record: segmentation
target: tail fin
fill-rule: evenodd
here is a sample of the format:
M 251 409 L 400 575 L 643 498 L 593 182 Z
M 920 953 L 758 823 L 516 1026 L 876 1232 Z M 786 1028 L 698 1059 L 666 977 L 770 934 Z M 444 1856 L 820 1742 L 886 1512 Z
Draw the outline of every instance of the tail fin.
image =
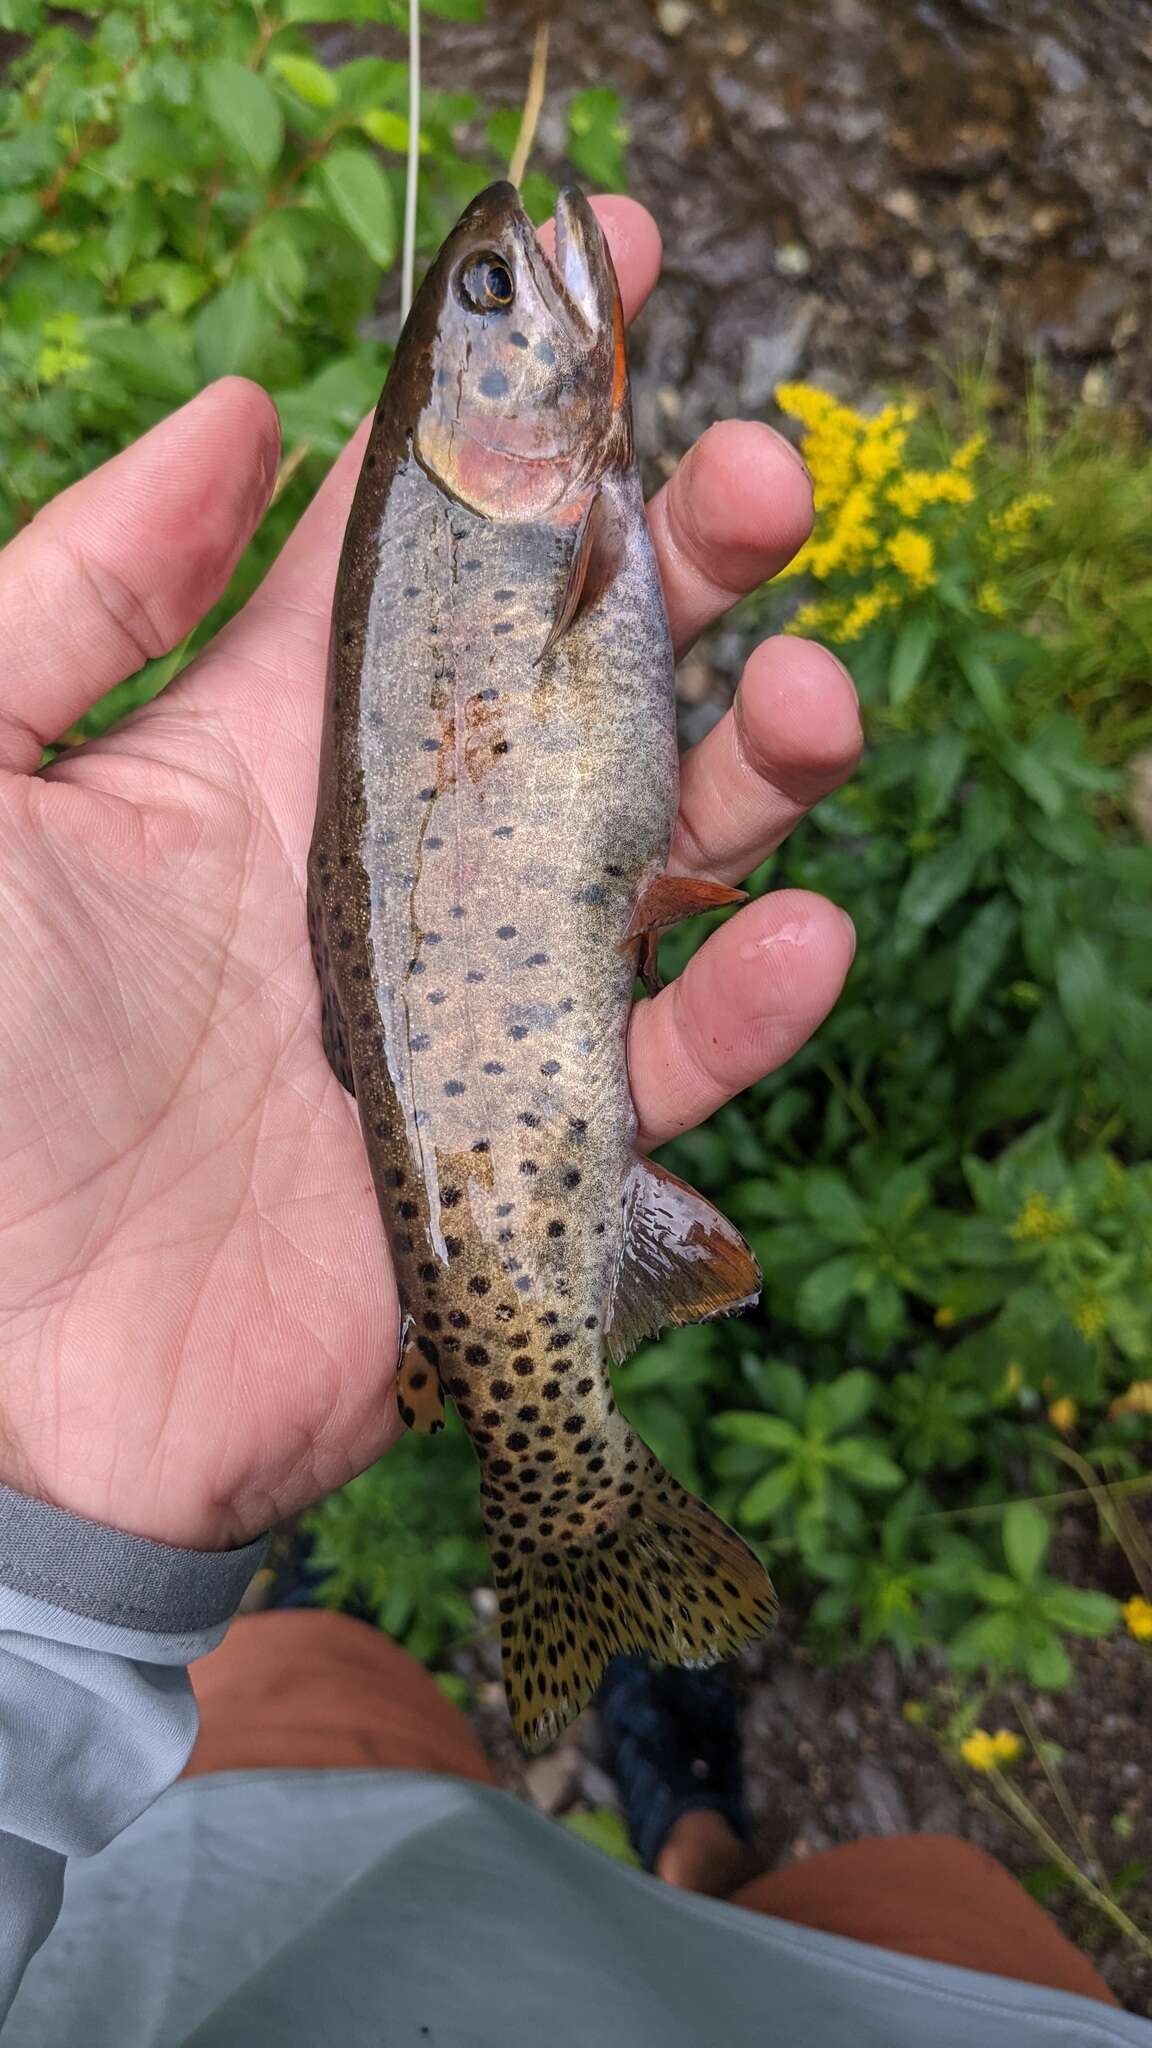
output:
M 497 1565 L 495 1574 L 502 1628 L 504 1681 L 513 1723 L 522 1746 L 533 1752 L 546 1748 L 593 1697 L 610 1657 L 619 1652 L 646 1652 L 662 1663 L 705 1666 L 726 1658 L 765 1632 L 775 1616 L 775 1597 L 763 1565 L 742 1539 L 646 1454 L 638 1494 L 630 1504 L 620 1500 L 613 1525 L 576 1544 Z

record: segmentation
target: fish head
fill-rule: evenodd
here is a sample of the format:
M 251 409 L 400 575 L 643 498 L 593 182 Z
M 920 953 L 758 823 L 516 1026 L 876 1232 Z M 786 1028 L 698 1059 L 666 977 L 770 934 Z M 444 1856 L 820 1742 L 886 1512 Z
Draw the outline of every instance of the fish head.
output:
M 447 239 L 422 288 L 397 354 L 414 347 L 421 368 L 418 411 L 409 423 L 415 457 L 449 495 L 484 516 L 509 521 L 574 518 L 590 484 L 631 460 L 631 420 L 620 295 L 605 236 L 588 202 L 572 187 L 561 192 L 556 207 L 556 259 L 548 258 L 512 184 L 498 182 L 473 200 Z

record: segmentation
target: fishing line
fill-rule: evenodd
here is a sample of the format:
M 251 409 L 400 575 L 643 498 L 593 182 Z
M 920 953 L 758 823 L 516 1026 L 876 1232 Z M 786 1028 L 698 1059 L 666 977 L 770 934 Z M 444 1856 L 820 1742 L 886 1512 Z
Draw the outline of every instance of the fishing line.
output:
M 418 185 L 421 92 L 420 17 L 420 0 L 409 0 L 409 95 L 408 114 L 409 128 L 407 156 L 401 296 L 401 319 L 406 320 L 412 303 L 414 288 L 417 189 Z

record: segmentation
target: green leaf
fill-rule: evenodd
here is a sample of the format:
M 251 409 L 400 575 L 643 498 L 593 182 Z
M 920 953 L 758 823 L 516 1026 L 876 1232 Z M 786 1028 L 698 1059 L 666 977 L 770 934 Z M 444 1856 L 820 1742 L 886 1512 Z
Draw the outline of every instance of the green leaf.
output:
M 276 163 L 283 145 L 284 127 L 280 107 L 266 80 L 232 58 L 218 58 L 204 66 L 201 78 L 208 112 L 233 154 L 247 160 L 265 176 Z
M 330 72 L 321 65 L 308 57 L 285 53 L 273 55 L 269 61 L 270 69 L 307 105 L 322 111 L 334 106 L 338 97 L 338 87 Z
M 717 1435 L 730 1440 L 778 1450 L 794 1451 L 800 1441 L 797 1431 L 791 1423 L 779 1417 L 768 1416 L 752 1411 L 734 1411 L 715 1418 L 713 1427 Z
M 406 154 L 410 135 L 410 126 L 407 118 L 389 109 L 369 109 L 360 116 L 359 123 L 362 130 L 381 147 L 397 154 Z M 421 151 L 427 147 L 421 139 Z
M 1026 1674 L 1031 1684 L 1044 1689 L 1058 1690 L 1067 1686 L 1073 1675 L 1071 1662 L 1063 1646 L 1056 1635 L 1045 1633 L 1025 1645 L 1023 1658 Z
M 1075 933 L 1058 948 L 1055 963 L 1056 982 L 1062 1010 L 1082 1050 L 1089 1054 L 1100 1051 L 1110 1034 L 1113 993 L 1103 958 L 1097 946 L 1084 933 Z
M 1017 1580 L 1026 1583 L 1033 1582 L 1049 1546 L 1050 1530 L 1047 1518 L 1034 1503 L 1027 1501 L 1014 1501 L 1005 1508 L 1002 1527 L 1004 1553 L 1010 1569 Z
M 127 390 L 172 404 L 181 403 L 193 395 L 198 383 L 187 331 L 165 323 L 90 329 L 86 341 L 91 353 L 120 379 Z
M 1066 794 L 1063 784 L 1036 751 L 1024 747 L 1005 744 L 999 750 L 999 758 L 1005 770 L 1025 793 L 1032 798 L 1049 818 L 1057 818 L 1065 808 Z
M 1050 1582 L 1045 1589 L 1041 1605 L 1044 1616 L 1053 1626 L 1079 1635 L 1096 1636 L 1107 1634 L 1117 1625 L 1121 1612 L 1120 1602 L 1103 1593 L 1076 1588 L 1057 1582 Z
M 855 1288 L 859 1260 L 856 1256 L 846 1254 L 826 1262 L 807 1275 L 797 1293 L 797 1316 L 802 1326 L 814 1330 L 832 1329 Z
M 850 1428 L 869 1412 L 878 1391 L 878 1383 L 874 1375 L 858 1367 L 843 1374 L 833 1381 L 820 1384 L 813 1388 L 808 1398 L 808 1415 L 825 1434 L 832 1435 Z
M 902 1487 L 905 1483 L 905 1475 L 879 1445 L 866 1438 L 847 1437 L 834 1443 L 827 1452 L 827 1462 L 845 1473 L 857 1486 L 879 1490 Z
M 1010 715 L 1010 705 L 999 676 L 988 657 L 975 640 L 961 640 L 956 648 L 956 659 L 973 695 L 987 719 L 996 726 L 1006 726 Z
M 376 161 L 364 151 L 352 146 L 343 146 L 333 150 L 320 164 L 318 181 L 334 214 L 373 259 L 384 269 L 390 268 L 397 254 L 397 227 L 392 189 Z
M 899 1333 L 904 1321 L 904 1307 L 902 1290 L 889 1274 L 879 1273 L 867 1294 L 865 1305 L 867 1325 L 871 1336 L 880 1344 L 888 1344 Z
M 896 921 L 907 933 L 924 930 L 936 924 L 971 885 L 977 857 L 973 848 L 961 839 L 955 839 L 915 865 L 907 879 L 896 907 Z
M 949 1659 L 955 1670 L 973 1673 L 986 1665 L 997 1671 L 1011 1668 L 1015 1661 L 1019 1645 L 1019 1631 L 1015 1615 L 999 1610 L 993 1614 L 981 1614 L 960 1628 L 948 1647 Z
M 573 95 L 568 108 L 568 152 L 578 169 L 594 184 L 605 190 L 623 190 L 626 183 L 624 152 L 627 131 L 621 119 L 619 96 L 609 88 L 592 87 Z
M 889 701 L 894 709 L 899 710 L 908 702 L 923 674 L 938 635 L 938 622 L 934 617 L 923 616 L 909 620 L 900 631 L 894 646 L 889 674 Z
M 917 791 L 919 814 L 924 825 L 934 823 L 948 807 L 968 760 L 968 743 L 963 734 L 946 728 L 937 734 L 924 748 L 917 778 Z
M 866 1226 L 865 1214 L 858 1199 L 843 1176 L 832 1171 L 815 1169 L 805 1176 L 802 1193 L 805 1209 L 827 1237 L 836 1243 L 857 1244 L 863 1236 Z
M 778 1466 L 756 1482 L 740 1502 L 739 1519 L 748 1526 L 756 1526 L 771 1519 L 795 1492 L 798 1474 L 795 1465 L 789 1463 Z
M 230 373 L 260 378 L 267 353 L 279 337 L 276 319 L 253 278 L 245 276 L 235 278 L 199 311 L 194 322 L 195 351 L 205 380 L 211 380 Z
M 949 1022 L 954 1032 L 963 1029 L 1001 965 L 1016 929 L 1017 913 L 1014 904 L 1005 894 L 989 899 L 975 914 L 958 941 Z

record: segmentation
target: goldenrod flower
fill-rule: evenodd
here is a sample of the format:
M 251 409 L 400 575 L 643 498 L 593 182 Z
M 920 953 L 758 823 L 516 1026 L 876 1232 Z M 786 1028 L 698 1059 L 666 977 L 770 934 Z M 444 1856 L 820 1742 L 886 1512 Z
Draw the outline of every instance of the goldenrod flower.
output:
M 989 522 L 1007 534 L 1018 534 L 1027 531 L 1035 521 L 1036 516 L 1039 512 L 1050 508 L 1055 503 L 1051 495 L 1044 493 L 1032 493 L 1021 496 L 1010 502 L 997 519 Z
M 1078 1420 L 1078 1406 L 1070 1397 L 1064 1396 L 1052 1401 L 1048 1408 L 1048 1420 L 1061 1434 L 1069 1435 L 1075 1427 Z
M 1049 1239 L 1062 1234 L 1067 1220 L 1048 1200 L 1042 1193 L 1035 1191 L 1028 1196 L 1020 1213 L 1009 1229 L 1009 1236 L 1018 1241 Z
M 946 503 L 964 505 L 971 503 L 975 496 L 974 486 L 967 477 L 947 469 L 935 471 L 911 471 L 888 489 L 887 499 L 903 517 L 914 520 L 926 506 Z
M 999 619 L 1005 616 L 1007 608 L 1003 593 L 999 585 L 989 579 L 976 588 L 975 599 L 978 608 L 988 616 Z
M 805 604 L 798 607 L 786 624 L 785 630 L 792 634 L 825 633 L 836 636 L 843 608 L 834 601 L 819 601 Z
M 840 624 L 839 636 L 844 642 L 856 639 L 885 611 L 892 608 L 899 601 L 896 589 L 891 585 L 880 584 L 857 596 L 845 612 Z
M 1138 1641 L 1152 1641 L 1152 1602 L 1142 1596 L 1136 1595 L 1129 1599 L 1123 1607 L 1123 1614 L 1128 1631 Z
M 1110 1406 L 1109 1413 L 1113 1418 L 1128 1414 L 1145 1414 L 1152 1415 L 1152 1379 L 1132 1382 L 1124 1393 L 1114 1399 Z
M 1105 1303 L 1098 1297 L 1090 1297 L 1080 1304 L 1074 1313 L 1072 1320 L 1079 1333 L 1089 1341 L 1100 1335 L 1107 1326 L 1108 1312 Z
M 979 433 L 973 436 L 956 451 L 952 458 L 952 468 L 963 472 L 971 468 L 985 447 L 987 438 L 985 434 Z
M 935 1310 L 934 1321 L 936 1327 L 948 1329 L 953 1326 L 956 1319 L 955 1310 L 947 1305 L 942 1305 Z
M 1022 1746 L 1020 1738 L 1012 1732 L 1002 1728 L 993 1734 L 981 1729 L 976 1730 L 960 1743 L 960 1753 L 964 1761 L 975 1771 L 987 1772 L 1012 1763 L 1020 1756 Z
M 927 588 L 932 584 L 935 559 L 932 543 L 926 535 L 906 526 L 899 530 L 888 543 L 887 550 L 888 560 L 917 588 Z

